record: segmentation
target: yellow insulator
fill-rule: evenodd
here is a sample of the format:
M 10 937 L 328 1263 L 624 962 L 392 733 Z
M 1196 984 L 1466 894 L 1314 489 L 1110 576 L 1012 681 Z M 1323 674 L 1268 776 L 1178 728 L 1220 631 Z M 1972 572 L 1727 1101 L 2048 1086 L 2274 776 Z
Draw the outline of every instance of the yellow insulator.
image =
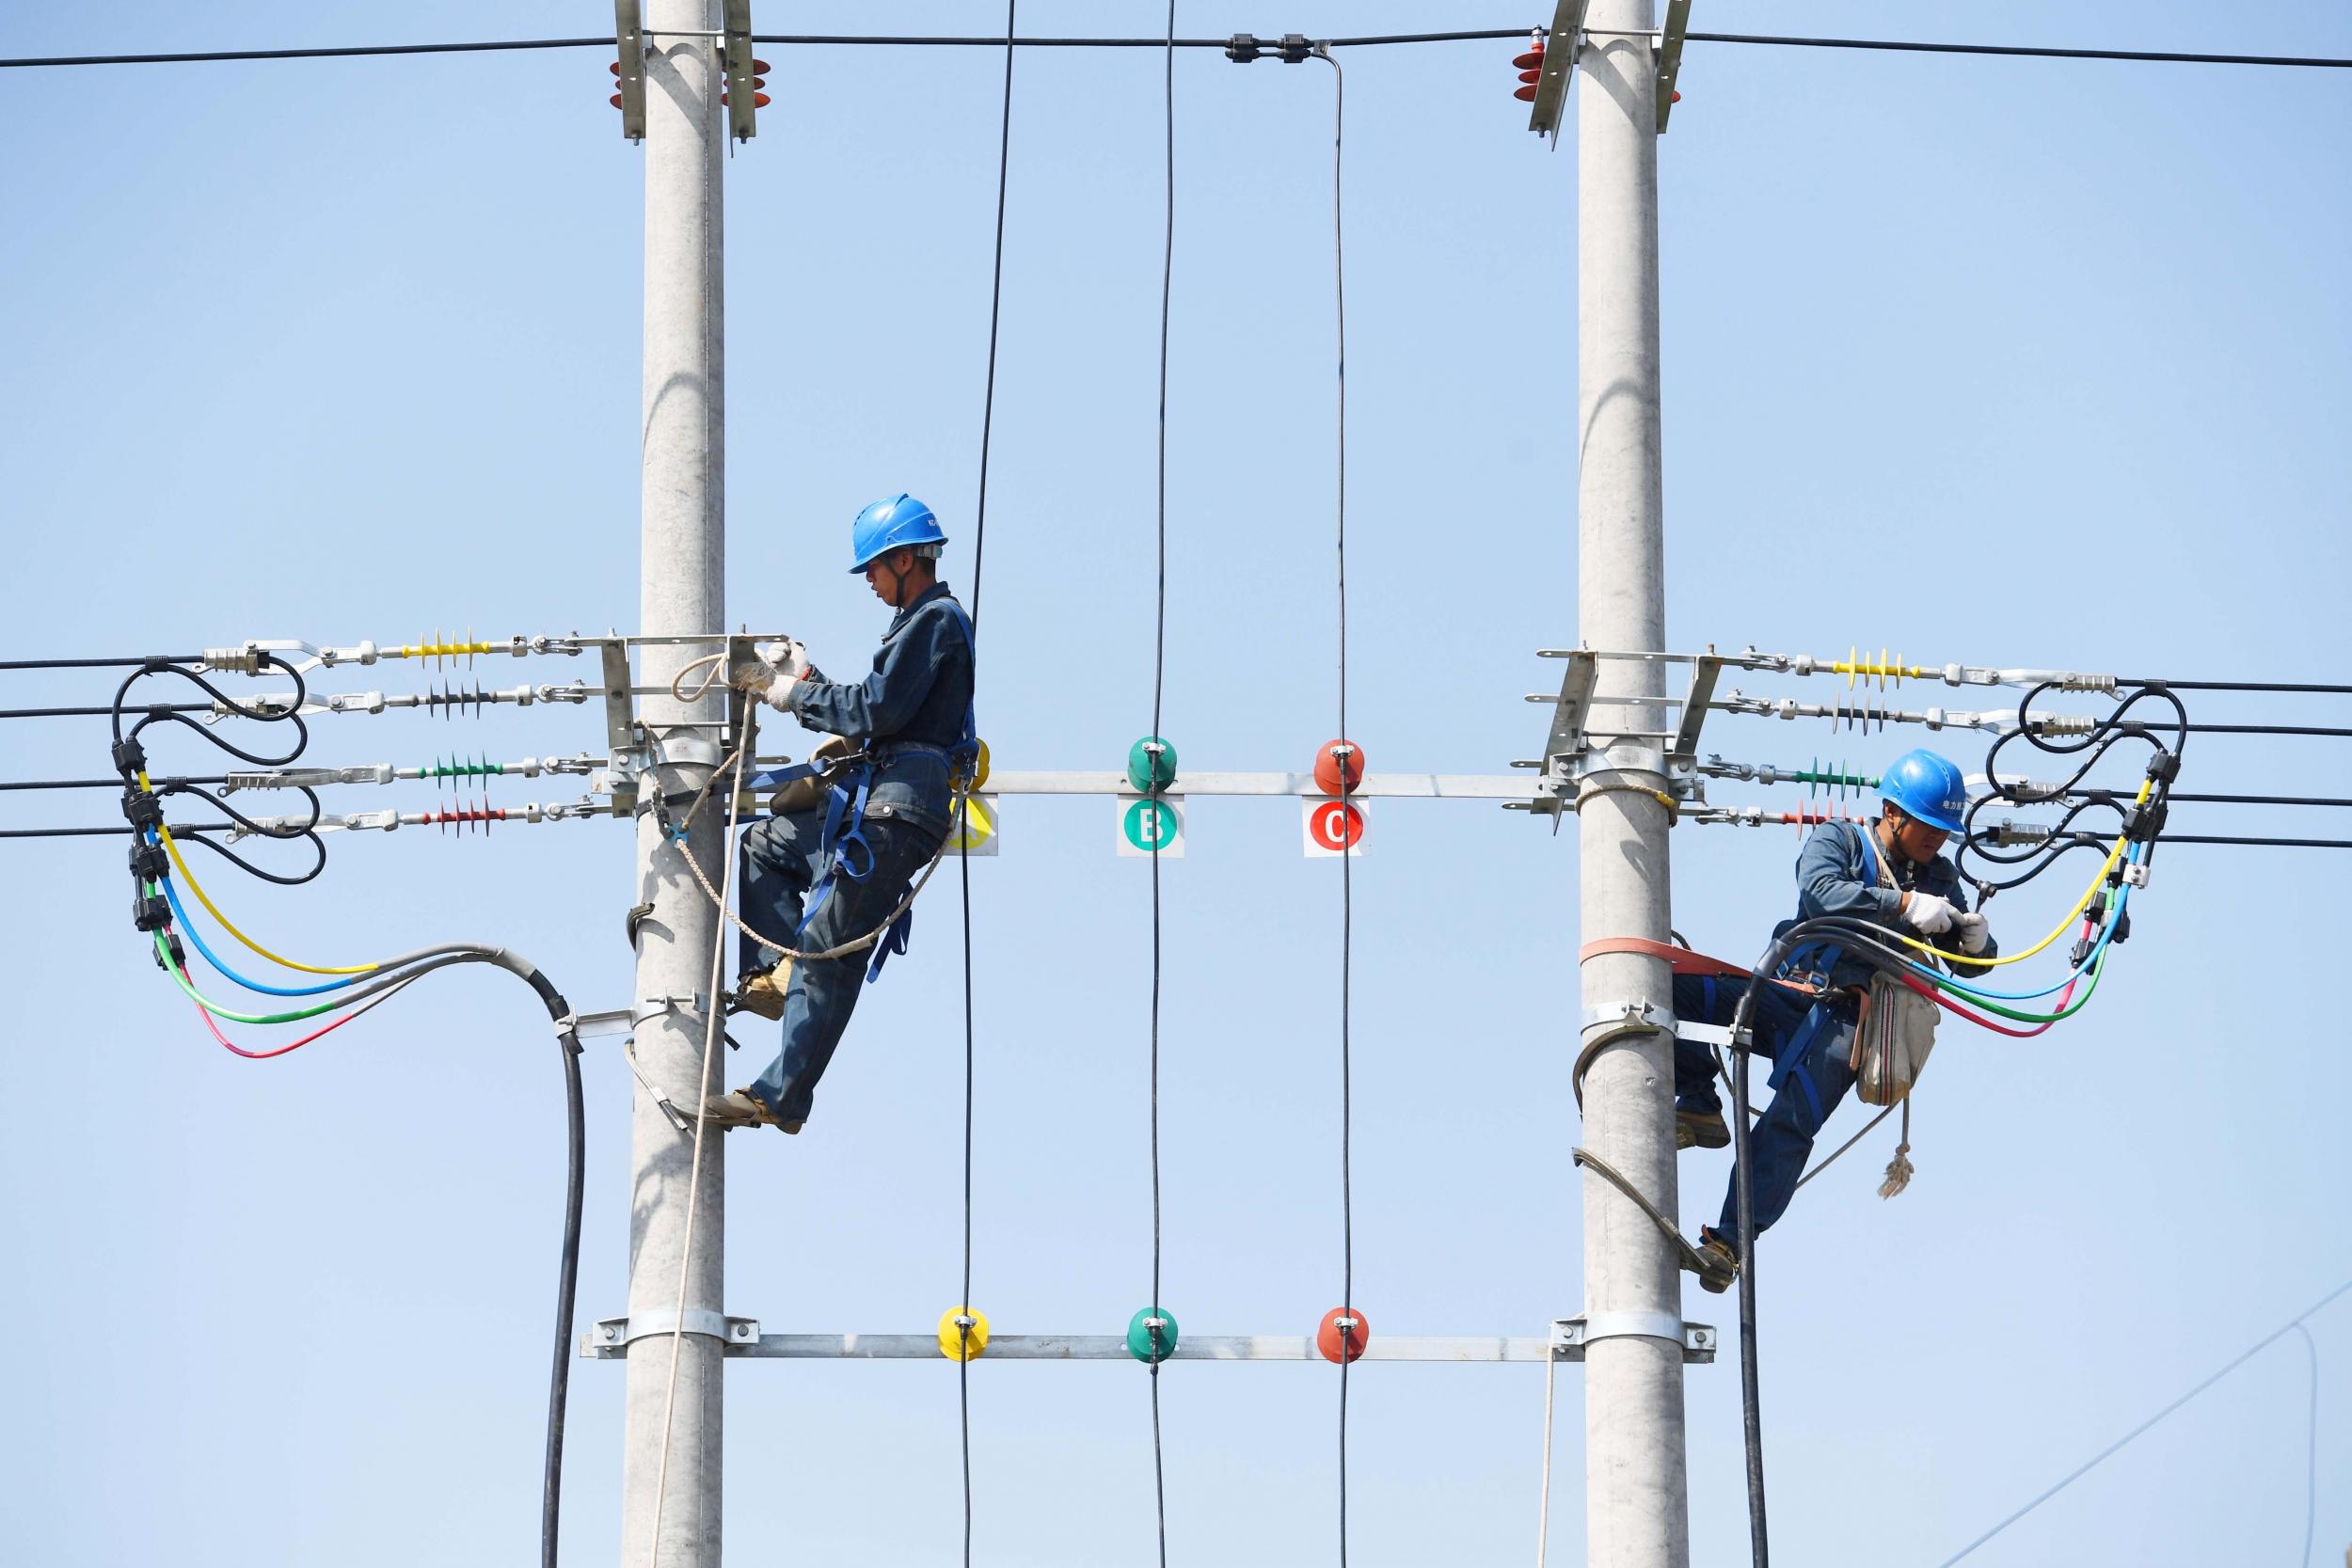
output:
M 937 1339 L 943 1356 L 952 1361 L 966 1361 L 978 1358 L 985 1351 L 990 1332 L 986 1317 L 965 1306 L 949 1308 L 939 1321 Z
M 991 752 L 985 739 L 977 741 L 977 756 L 969 788 L 976 792 L 984 787 L 990 775 L 991 766 Z

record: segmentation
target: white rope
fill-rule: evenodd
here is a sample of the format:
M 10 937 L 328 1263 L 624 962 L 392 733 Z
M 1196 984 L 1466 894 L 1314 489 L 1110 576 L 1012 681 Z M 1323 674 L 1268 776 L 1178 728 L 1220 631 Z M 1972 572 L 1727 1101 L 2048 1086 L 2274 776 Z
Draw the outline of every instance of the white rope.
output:
M 713 886 L 684 839 L 679 849 L 692 876 L 730 925 L 766 949 L 797 961 L 821 961 L 861 952 L 873 945 L 912 905 L 936 871 L 958 834 L 967 831 L 969 784 L 960 784 L 955 787 L 950 818 L 957 831 L 946 836 L 906 895 L 873 931 L 817 953 L 805 953 L 771 939 L 750 927 L 729 905 L 728 899 Z M 710 776 L 688 811 L 687 819 L 691 821 L 718 776 L 733 769 L 737 782 L 730 786 L 729 845 L 732 848 L 736 808 L 739 803 L 741 763 L 752 753 L 752 733 L 755 728 L 747 705 L 746 738 L 743 746 Z M 733 857 L 726 871 L 732 876 Z
M 1549 1503 L 1551 1491 L 1551 1469 L 1554 1403 L 1554 1370 L 1558 1358 L 1556 1352 L 1547 1344 L 1542 1474 L 1539 1511 L 1538 1553 L 1537 1568 L 1547 1568 Z
M 662 1423 L 655 1512 L 649 1544 L 649 1565 L 658 1568 L 675 1394 L 681 1359 L 686 1304 L 697 1211 L 707 1106 L 716 1042 L 720 1035 L 720 983 L 723 974 L 724 932 L 714 937 L 699 1085 L 694 1105 L 695 1120 L 686 1222 L 678 1275 L 677 1296 Z M 724 844 L 733 845 L 739 807 L 743 759 L 754 754 L 756 710 L 747 705 L 743 742 L 726 766 L 711 775 L 732 768 Z M 733 885 L 736 857 L 730 854 L 724 868 L 723 888 L 713 895 L 722 912 L 726 912 Z M 683 836 L 677 843 L 690 866 L 694 864 Z M 702 797 L 697 795 L 695 810 L 699 810 Z

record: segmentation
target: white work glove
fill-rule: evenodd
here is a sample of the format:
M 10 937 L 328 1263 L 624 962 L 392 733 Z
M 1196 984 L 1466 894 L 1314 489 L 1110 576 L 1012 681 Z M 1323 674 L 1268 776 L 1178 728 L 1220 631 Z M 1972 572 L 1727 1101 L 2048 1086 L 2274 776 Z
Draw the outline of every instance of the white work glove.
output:
M 797 683 L 810 673 L 812 667 L 803 643 L 787 639 L 764 644 L 757 648 L 758 661 L 740 670 L 738 683 L 747 691 L 780 711 L 788 709 L 790 693 Z
M 1957 933 L 1961 949 L 1971 956 L 1982 953 L 1990 942 L 1989 924 L 1986 916 L 1979 912 L 1960 911 L 1954 915 L 1953 927 Z
M 1938 895 L 1914 891 L 1905 895 L 1899 917 L 1921 934 L 1931 936 L 1950 930 L 1960 912 L 1951 902 Z

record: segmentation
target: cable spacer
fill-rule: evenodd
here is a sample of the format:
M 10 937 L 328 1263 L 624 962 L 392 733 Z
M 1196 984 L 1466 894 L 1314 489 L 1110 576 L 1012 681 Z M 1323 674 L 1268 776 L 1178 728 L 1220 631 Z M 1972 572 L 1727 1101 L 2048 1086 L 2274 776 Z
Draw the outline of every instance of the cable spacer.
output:
M 988 1344 L 990 1330 L 987 1317 L 966 1306 L 951 1307 L 941 1316 L 937 1331 L 937 1342 L 942 1355 L 952 1361 L 967 1363 L 981 1356 Z
M 1349 1307 L 1334 1307 L 1323 1317 L 1316 1338 L 1317 1348 L 1326 1358 L 1336 1364 L 1350 1363 L 1362 1357 L 1369 1337 L 1369 1323 L 1361 1310 Z
M 1126 1330 L 1125 1343 L 1128 1353 L 1137 1360 L 1152 1365 L 1167 1360 L 1175 1353 L 1179 1340 L 1179 1326 L 1175 1318 L 1163 1307 L 1148 1307 L 1134 1314 Z

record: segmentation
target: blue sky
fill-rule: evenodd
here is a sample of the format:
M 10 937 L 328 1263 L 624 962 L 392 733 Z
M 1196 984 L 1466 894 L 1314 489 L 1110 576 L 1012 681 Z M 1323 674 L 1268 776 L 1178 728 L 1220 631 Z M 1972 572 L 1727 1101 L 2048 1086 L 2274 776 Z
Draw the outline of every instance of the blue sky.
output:
M 2166 677 L 2344 679 L 2344 495 L 2352 489 L 2352 83 L 2341 73 L 1692 47 L 1661 153 L 1670 639 Z M 0 403 L 17 657 L 627 628 L 635 610 L 641 179 L 596 52 L 11 73 Z M 213 1046 L 123 919 L 119 845 L 13 844 L 10 951 L 21 993 L 0 1173 L 19 1356 L 0 1532 L 53 1565 L 515 1560 L 533 1549 L 548 1299 L 561 1185 L 561 1095 L 536 1007 L 510 981 L 460 972 L 270 1064 Z M 1874 1196 L 1883 1131 L 1772 1237 L 1764 1368 L 1775 1539 L 1805 1561 L 1934 1562 L 2352 1272 L 2325 962 L 2344 866 L 2325 857 L 2182 846 L 2162 855 L 2130 942 L 2084 1016 L 2034 1043 L 1948 1034 L 1917 1105 L 1912 1190 Z M 1523 133 L 1505 43 L 1348 55 L 1350 725 L 1377 769 L 1499 773 L 1544 733 L 1522 700 L 1575 637 L 1574 151 Z M 947 577 L 968 576 L 989 273 L 998 61 L 982 51 L 771 51 L 775 103 L 727 167 L 730 613 L 853 667 L 881 628 L 837 564 L 850 516 L 881 494 L 930 500 L 959 534 Z M 1355 1297 L 1378 1333 L 1534 1333 L 1579 1307 L 1574 836 L 1477 804 L 1389 804 L 1356 871 Z M 1328 71 L 1180 55 L 1166 721 L 1186 764 L 1302 769 L 1335 727 Z M 984 621 L 983 728 L 1001 768 L 1117 767 L 1149 724 L 1161 61 L 1147 50 L 1019 60 Z M 1165 1300 L 1190 1333 L 1307 1332 L 1339 1295 L 1336 865 L 1300 858 L 1294 806 L 1196 801 L 1184 861 L 1166 866 Z M 1116 1333 L 1149 1286 L 1146 867 L 1115 856 L 1105 801 L 1014 801 L 1004 853 L 974 870 L 980 1080 L 975 1299 L 1000 1330 Z M 951 905 L 866 999 L 807 1132 L 742 1143 L 731 1163 L 728 1307 L 773 1329 L 921 1331 L 954 1302 L 960 1267 L 961 985 Z M 454 936 L 520 947 L 586 1008 L 626 1005 L 629 837 L 610 822 L 334 840 L 327 874 L 296 893 L 209 881 L 233 916 L 299 958 L 346 962 Z M 739 1364 L 729 1370 L 732 1560 L 947 1559 L 959 1539 L 954 1386 L 944 1364 Z M 2302 1536 L 2305 1366 L 2282 1342 L 1970 1560 L 2292 1561 Z M 1539 1369 L 1369 1367 L 1351 1387 L 1352 1556 L 1360 1563 L 1524 1560 L 1535 1526 Z M 1150 1423 L 1139 1369 L 980 1364 L 972 1377 L 980 1560 L 1144 1562 L 1152 1553 Z M 1334 1378 L 1327 1368 L 1181 1366 L 1163 1380 L 1173 1560 L 1294 1561 L 1332 1547 Z M 1735 30 L 2352 55 L 2352 18 L 2297 7 L 2217 25 L 2211 7 L 1701 4 L 1693 24 Z M 583 34 L 594 6 L 153 6 L 17 17 L 11 54 Z M 1791 832 L 1677 832 L 1676 923 L 1733 958 L 1787 911 Z M 319 721 L 310 758 L 567 753 L 598 744 L 584 710 Z M 583 1320 L 622 1310 L 628 1077 L 608 1045 L 590 1061 Z M 568 1560 L 616 1561 L 620 1373 L 576 1370 L 566 1495 Z M 1689 1377 L 1694 1559 L 1745 1549 L 1736 1366 Z M 1311 34 L 1517 24 L 1476 7 L 1304 0 L 1291 13 L 1186 1 L 1180 30 Z M 2340 743 L 2200 737 L 2181 789 L 2342 794 Z M 2312 1323 L 2321 1356 L 2318 1559 L 2352 1541 L 2352 1338 L 2341 1306 Z M 1876 765 L 1914 739 L 1720 717 L 1708 748 L 1748 761 Z M 761 29 L 987 31 L 993 8 L 925 3 L 755 10 Z M 18 722 L 13 777 L 105 772 L 103 721 Z M 1553 1560 L 1581 1560 L 1580 1389 L 1564 1373 Z M 1024 29 L 1151 33 L 1154 5 L 1026 4 Z M 2328 814 L 2180 808 L 2179 830 L 2344 835 Z M 2343 723 L 2327 700 L 2209 699 L 2207 721 Z M 2074 890 L 2040 882 L 1994 905 L 1997 929 L 2034 936 Z M 8 796 L 12 822 L 103 821 L 104 799 Z M 104 683 L 9 676 L 8 705 L 103 701 Z M 1683 1213 L 1710 1215 L 1722 1156 L 1685 1156 Z M 433 800 L 418 786 L 343 791 L 334 809 Z M 548 781 L 501 785 L 496 803 L 563 798 Z

